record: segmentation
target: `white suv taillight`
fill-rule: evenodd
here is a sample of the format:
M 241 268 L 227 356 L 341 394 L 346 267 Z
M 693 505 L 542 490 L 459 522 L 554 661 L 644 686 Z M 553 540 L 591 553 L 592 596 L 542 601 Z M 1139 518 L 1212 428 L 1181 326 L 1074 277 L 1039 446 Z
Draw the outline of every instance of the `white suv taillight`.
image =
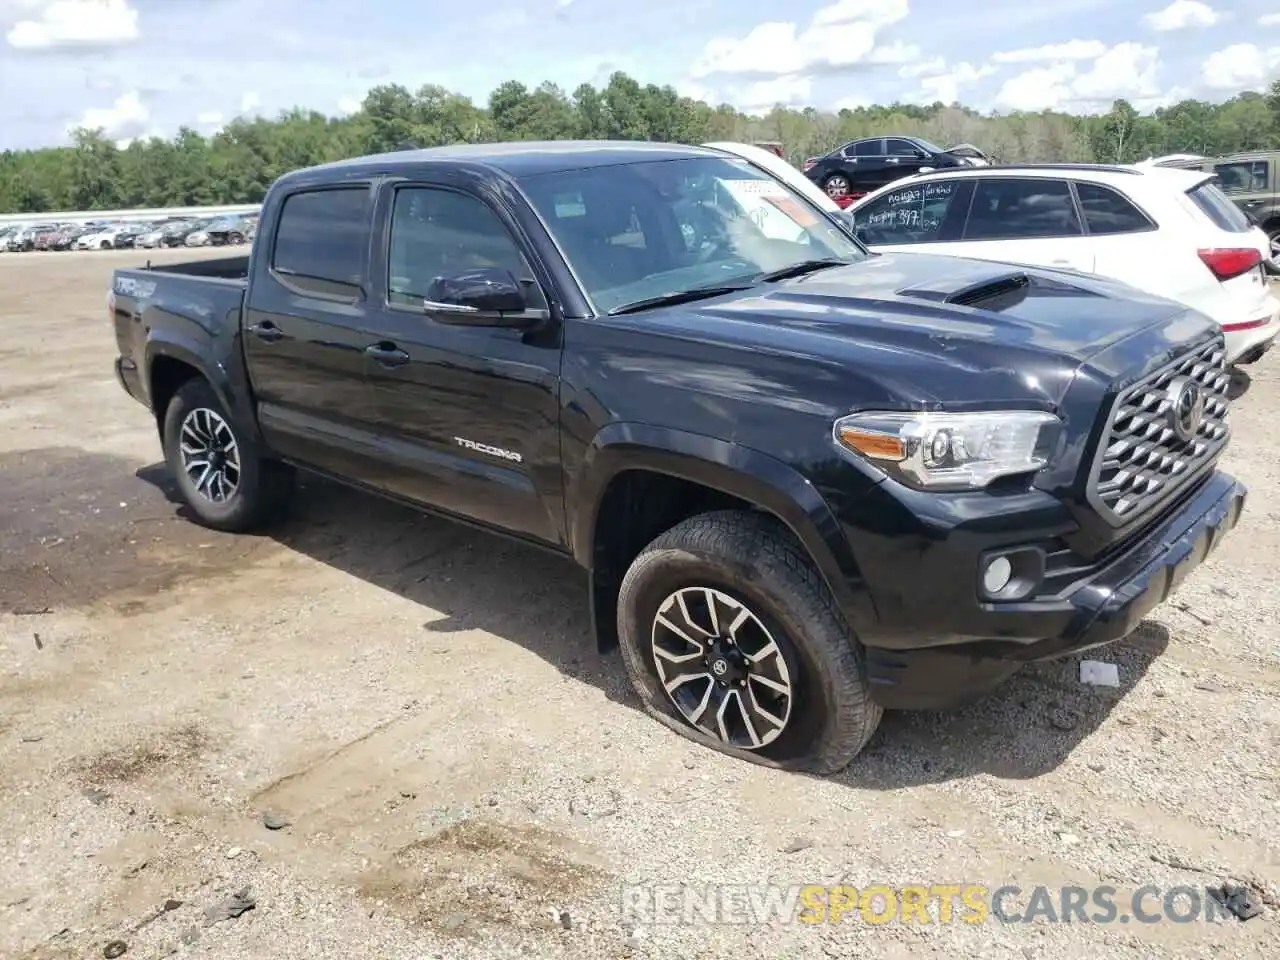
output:
M 1257 248 L 1214 248 L 1197 250 L 1200 259 L 1219 281 L 1226 281 L 1242 275 L 1259 266 L 1262 261 L 1262 254 Z

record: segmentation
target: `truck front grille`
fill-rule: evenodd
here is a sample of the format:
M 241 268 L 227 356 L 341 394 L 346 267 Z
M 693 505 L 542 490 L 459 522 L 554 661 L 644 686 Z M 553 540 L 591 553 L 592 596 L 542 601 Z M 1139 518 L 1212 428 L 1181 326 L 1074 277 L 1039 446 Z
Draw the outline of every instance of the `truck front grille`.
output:
M 1221 453 L 1231 434 L 1227 422 L 1229 377 L 1224 364 L 1225 353 L 1221 338 L 1189 352 L 1123 392 L 1116 398 L 1108 424 L 1103 433 L 1088 485 L 1089 499 L 1103 517 L 1116 526 L 1126 525 L 1168 499 Z M 1203 404 L 1201 417 L 1196 421 L 1194 396 L 1198 392 Z

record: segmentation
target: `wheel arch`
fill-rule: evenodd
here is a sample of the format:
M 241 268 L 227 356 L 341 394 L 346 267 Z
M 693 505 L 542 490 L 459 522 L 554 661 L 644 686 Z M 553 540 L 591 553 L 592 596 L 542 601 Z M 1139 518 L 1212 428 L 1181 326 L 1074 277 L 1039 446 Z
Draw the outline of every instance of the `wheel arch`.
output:
M 197 377 L 208 383 L 233 421 L 238 432 L 245 436 L 257 437 L 256 425 L 234 401 L 234 395 L 227 372 L 219 365 L 209 362 L 196 343 L 190 342 L 171 331 L 158 331 L 154 329 L 147 343 L 145 359 L 145 378 L 149 404 L 162 438 L 165 413 L 172 398 L 185 382 Z
M 813 485 L 795 469 L 772 456 L 738 444 L 692 433 L 635 423 L 613 423 L 601 430 L 588 448 L 584 462 L 569 492 L 568 503 L 580 505 L 570 517 L 570 546 L 575 557 L 590 574 L 592 626 L 599 649 L 608 650 L 617 644 L 615 608 L 618 588 L 630 562 L 654 537 L 689 516 L 717 509 L 755 510 L 773 516 L 807 553 L 854 631 L 875 619 L 875 611 L 854 556 L 831 509 Z

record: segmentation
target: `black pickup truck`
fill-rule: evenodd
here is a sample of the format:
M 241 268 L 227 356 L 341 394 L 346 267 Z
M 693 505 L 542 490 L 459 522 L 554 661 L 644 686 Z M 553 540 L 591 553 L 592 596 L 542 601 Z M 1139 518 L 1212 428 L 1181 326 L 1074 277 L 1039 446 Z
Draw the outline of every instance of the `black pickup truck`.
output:
M 626 669 L 650 713 L 699 742 L 772 766 L 823 773 L 843 768 L 869 741 L 884 708 L 945 707 L 983 694 L 1026 662 L 1057 657 L 1122 638 L 1217 545 L 1242 512 L 1246 490 L 1216 466 L 1229 438 L 1222 335 L 1210 320 L 1173 303 L 1085 275 L 918 254 L 871 254 L 812 202 L 746 161 L 706 148 L 644 143 L 560 142 L 461 146 L 374 156 L 292 172 L 273 184 L 262 208 L 260 237 L 248 256 L 115 272 L 110 300 L 122 387 L 152 410 L 169 464 L 192 512 L 211 528 L 244 531 L 282 515 L 297 466 L 572 556 L 588 573 L 595 643 L 621 647 Z

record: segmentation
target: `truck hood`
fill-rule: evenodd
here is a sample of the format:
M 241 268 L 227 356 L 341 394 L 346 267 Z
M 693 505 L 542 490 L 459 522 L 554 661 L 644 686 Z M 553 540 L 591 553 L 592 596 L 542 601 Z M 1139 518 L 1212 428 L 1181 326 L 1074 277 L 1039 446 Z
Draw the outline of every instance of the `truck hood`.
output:
M 1056 407 L 1083 366 L 1104 382 L 1170 357 L 1217 330 L 1213 321 L 1181 305 L 1105 279 L 1079 273 L 928 254 L 888 253 L 787 281 L 762 285 L 730 296 L 630 317 L 652 331 L 664 331 L 706 344 L 737 347 L 836 368 L 841 379 L 862 379 L 873 395 L 897 404 L 962 407 L 969 403 L 1027 403 Z

